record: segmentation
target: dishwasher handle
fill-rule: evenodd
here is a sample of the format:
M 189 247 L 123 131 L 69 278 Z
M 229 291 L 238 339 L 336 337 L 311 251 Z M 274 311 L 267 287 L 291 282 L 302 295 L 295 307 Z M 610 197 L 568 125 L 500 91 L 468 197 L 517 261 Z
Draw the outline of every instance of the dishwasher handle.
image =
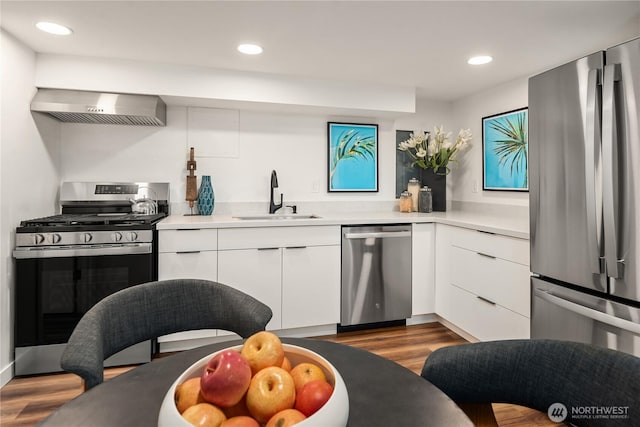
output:
M 388 238 L 407 237 L 411 237 L 411 231 L 402 230 L 404 231 L 390 231 L 368 232 L 344 233 L 344 239 L 355 239 L 378 238 Z

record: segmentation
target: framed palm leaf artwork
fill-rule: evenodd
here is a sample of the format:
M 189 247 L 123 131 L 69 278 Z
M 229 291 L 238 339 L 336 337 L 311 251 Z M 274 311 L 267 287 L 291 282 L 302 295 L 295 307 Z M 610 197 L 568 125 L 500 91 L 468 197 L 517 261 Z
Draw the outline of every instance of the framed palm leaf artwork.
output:
M 378 124 L 359 124 L 328 122 L 328 192 L 378 192 Z
M 527 107 L 482 118 L 483 171 L 483 190 L 524 191 L 528 191 L 529 187 L 528 182 L 528 110 Z

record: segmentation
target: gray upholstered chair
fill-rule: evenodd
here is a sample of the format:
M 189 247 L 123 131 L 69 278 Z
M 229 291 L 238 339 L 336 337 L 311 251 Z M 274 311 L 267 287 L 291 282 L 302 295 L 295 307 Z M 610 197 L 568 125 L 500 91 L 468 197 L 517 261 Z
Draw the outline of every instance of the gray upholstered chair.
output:
M 574 342 L 547 340 L 507 340 L 460 345 L 438 349 L 427 358 L 421 375 L 442 390 L 465 410 L 465 404 L 509 403 L 528 407 L 547 414 L 552 404 L 561 403 L 567 410 L 555 405 L 551 412 L 559 417 L 566 416 L 566 421 L 579 426 L 620 426 L 640 425 L 640 358 L 625 353 Z M 608 418 L 597 415 L 607 412 Z
M 191 279 L 178 279 L 145 283 L 122 290 L 105 298 L 92 307 L 81 319 L 74 330 L 61 357 L 61 369 L 77 374 L 85 380 L 85 390 L 95 386 L 104 381 L 103 361 L 110 356 L 134 344 L 171 333 L 202 329 L 221 329 L 234 332 L 245 338 L 265 328 L 272 315 L 271 309 L 251 296 L 228 286 L 215 282 Z

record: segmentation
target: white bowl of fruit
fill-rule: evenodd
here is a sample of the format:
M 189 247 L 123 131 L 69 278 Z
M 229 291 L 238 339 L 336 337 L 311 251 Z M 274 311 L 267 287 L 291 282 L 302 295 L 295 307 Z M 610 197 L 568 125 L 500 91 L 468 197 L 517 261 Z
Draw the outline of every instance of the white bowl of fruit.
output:
M 266 330 L 248 337 L 244 344 L 224 349 L 200 359 L 180 375 L 167 392 L 161 406 L 158 421 L 158 427 L 198 426 L 207 427 L 287 427 L 295 425 L 299 427 L 342 427 L 347 425 L 349 406 L 347 390 L 342 377 L 332 364 L 318 354 L 305 348 L 282 343 L 276 335 Z

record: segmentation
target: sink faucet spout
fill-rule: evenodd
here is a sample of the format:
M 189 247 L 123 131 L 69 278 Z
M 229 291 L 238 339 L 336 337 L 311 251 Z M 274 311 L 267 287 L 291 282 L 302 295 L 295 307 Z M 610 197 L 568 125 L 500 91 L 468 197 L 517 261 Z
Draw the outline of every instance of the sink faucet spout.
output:
M 271 177 L 270 200 L 269 213 L 272 214 L 274 213 L 283 206 L 283 193 L 280 194 L 280 203 L 276 204 L 274 201 L 274 192 L 275 188 L 278 188 L 278 183 L 276 171 L 272 169 Z

